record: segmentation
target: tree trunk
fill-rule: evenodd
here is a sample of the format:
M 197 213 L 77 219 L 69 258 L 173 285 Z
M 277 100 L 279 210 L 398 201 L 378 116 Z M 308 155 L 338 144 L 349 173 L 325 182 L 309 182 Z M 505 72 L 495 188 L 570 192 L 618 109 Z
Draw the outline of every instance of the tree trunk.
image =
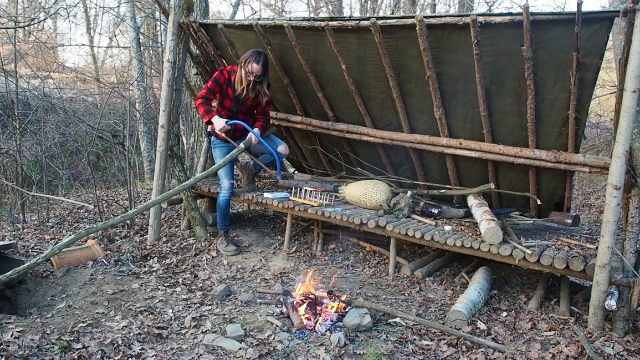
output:
M 96 81 L 100 81 L 99 69 L 98 64 L 98 59 L 95 50 L 94 36 L 93 35 L 91 18 L 87 4 L 87 0 L 81 0 L 84 16 L 85 23 L 85 27 L 91 60 L 94 73 L 94 77 Z
M 457 11 L 459 13 L 470 13 L 474 12 L 474 0 L 458 0 L 458 4 Z
M 607 182 L 606 198 L 594 277 L 592 295 L 589 307 L 589 315 L 588 320 L 589 328 L 594 331 L 602 331 L 604 326 L 604 319 L 605 315 L 604 304 L 610 276 L 611 269 L 610 265 L 611 261 L 612 249 L 615 245 L 616 236 L 621 210 L 621 203 L 630 144 L 635 122 L 640 89 L 640 41 L 635 41 L 631 43 L 620 114 L 620 119 L 612 155 L 612 160 Z M 633 38 L 640 39 L 640 19 L 636 19 L 633 31 Z
M 137 24 L 134 5 L 132 0 L 126 2 L 126 8 L 127 14 L 126 18 L 132 45 L 134 68 L 134 77 L 136 85 L 136 111 L 138 127 L 138 134 L 144 171 L 145 181 L 149 182 L 153 181 L 154 165 L 152 129 L 150 122 L 149 106 L 148 103 L 146 79 L 140 39 L 140 31 Z
M 235 18 L 239 9 L 240 3 L 241 5 L 241 0 L 235 0 L 232 7 L 232 11 L 229 17 L 230 20 L 236 19 Z
M 160 106 L 160 115 L 158 129 L 158 138 L 155 163 L 153 191 L 152 189 L 152 199 L 164 193 L 164 181 L 166 173 L 168 140 L 169 136 L 172 99 L 172 95 L 174 91 L 174 87 L 177 51 L 179 38 L 179 21 L 182 11 L 182 1 L 178 0 L 172 0 L 167 32 L 168 38 L 163 67 L 163 76 Z M 159 205 L 151 208 L 150 212 L 148 238 L 148 243 L 153 243 L 159 239 L 161 227 L 161 208 Z

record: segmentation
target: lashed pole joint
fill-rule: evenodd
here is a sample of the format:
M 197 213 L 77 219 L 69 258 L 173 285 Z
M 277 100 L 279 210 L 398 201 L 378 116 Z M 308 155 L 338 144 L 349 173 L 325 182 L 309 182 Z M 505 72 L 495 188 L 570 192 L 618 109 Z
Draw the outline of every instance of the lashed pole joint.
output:
M 482 123 L 485 142 L 489 143 L 493 143 L 492 132 L 489 116 L 485 90 L 484 79 L 482 64 L 482 59 L 480 47 L 480 31 L 476 15 L 470 15 L 470 25 L 476 75 L 476 80 L 480 114 Z M 498 186 L 495 166 L 495 162 L 491 161 L 487 161 L 489 182 Z M 493 207 L 498 208 L 500 207 L 499 192 L 492 192 L 492 203 Z
M 525 4 L 523 11 L 523 21 L 524 43 L 522 50 L 525 68 L 525 77 L 527 89 L 527 123 L 528 145 L 530 149 L 535 149 L 537 145 L 536 133 L 535 110 L 535 89 L 534 80 L 533 61 L 530 18 L 529 5 Z M 529 192 L 537 197 L 537 173 L 535 167 L 529 167 Z M 534 199 L 530 199 L 530 210 L 532 214 L 538 216 L 538 204 Z
M 337 122 L 337 119 L 315 75 L 312 70 L 306 57 L 298 41 L 292 28 L 285 22 L 284 27 L 290 41 L 315 91 L 327 116 L 331 122 Z M 355 152 L 346 138 L 341 138 L 342 143 L 345 150 L 348 153 L 355 168 L 359 168 L 360 164 L 358 159 L 355 155 Z
M 227 32 L 223 24 L 219 24 L 218 27 L 219 32 L 220 32 L 228 46 L 231 53 L 237 61 L 240 59 L 240 56 L 235 45 L 235 44 Z
M 573 58 L 571 76 L 571 81 L 570 100 L 568 118 L 568 152 L 575 153 L 576 131 L 577 104 L 578 92 L 578 76 L 580 64 L 579 57 L 579 35 L 581 27 L 582 1 L 578 1 L 577 6 L 575 25 L 575 39 L 573 53 Z M 567 172 L 566 176 L 565 199 L 563 208 L 564 212 L 569 212 L 571 208 L 571 200 L 574 172 Z
M 331 45 L 337 57 L 346 80 L 358 108 L 359 109 L 367 127 L 373 129 L 375 128 L 358 89 L 352 77 L 349 72 L 345 61 L 342 55 L 341 49 L 339 47 L 332 29 L 327 21 L 325 24 L 325 29 Z M 388 174 L 392 176 L 396 175 L 386 152 L 382 144 L 375 144 L 382 161 Z
M 287 74 L 286 73 L 283 68 L 268 37 L 257 21 L 253 21 L 253 27 L 265 46 L 273 64 L 280 75 L 296 109 L 296 111 L 300 116 L 304 116 L 304 110 Z M 316 134 L 311 133 L 310 136 L 317 150 L 321 160 L 324 166 L 330 174 L 334 175 L 336 172 L 332 167 L 328 158 L 321 148 Z
M 422 15 L 416 16 L 416 28 L 420 47 L 427 77 L 434 106 L 434 112 L 441 137 L 449 138 L 450 137 L 443 104 L 434 64 L 431 56 L 430 49 L 427 37 L 427 29 Z M 450 180 L 452 186 L 459 186 L 459 181 L 455 164 L 454 159 L 452 155 L 445 155 L 445 159 L 448 173 Z M 455 200 L 460 201 L 463 197 L 457 196 Z
M 370 21 L 371 29 L 375 39 L 383 64 L 396 106 L 400 119 L 402 128 L 404 133 L 411 133 L 411 131 L 406 110 L 399 87 L 397 83 L 390 59 L 385 47 L 379 25 L 374 17 Z M 424 170 L 417 152 L 415 149 L 408 149 L 413 162 L 417 175 L 417 177 L 420 182 L 425 182 Z M 420 185 L 421 188 L 426 188 L 426 185 Z

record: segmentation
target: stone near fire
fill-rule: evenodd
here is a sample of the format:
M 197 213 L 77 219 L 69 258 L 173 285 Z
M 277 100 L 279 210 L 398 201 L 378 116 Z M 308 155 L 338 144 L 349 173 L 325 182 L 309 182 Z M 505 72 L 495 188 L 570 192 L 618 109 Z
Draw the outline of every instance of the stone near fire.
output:
M 234 340 L 240 340 L 244 338 L 245 334 L 245 333 L 240 324 L 230 324 L 226 326 L 227 337 Z
M 282 285 L 280 283 L 276 283 L 273 288 L 273 290 L 278 291 L 282 291 L 283 289 Z
M 344 347 L 345 345 L 345 338 L 343 333 L 341 332 L 337 332 L 339 333 L 333 333 L 330 338 L 331 343 L 335 348 L 335 346 L 340 347 Z
M 250 293 L 244 293 L 246 294 L 241 294 L 238 298 L 240 301 L 245 303 L 250 302 L 254 299 L 254 295 Z
M 281 340 L 288 339 L 291 335 L 289 333 L 285 332 L 280 332 L 275 335 L 275 341 L 279 341 Z
M 343 325 L 347 328 L 351 329 L 355 329 L 357 331 L 364 331 L 372 328 L 373 322 L 370 314 L 367 308 L 353 308 L 348 312 L 343 321 Z
M 217 298 L 221 300 L 231 295 L 231 291 L 228 285 L 224 284 L 219 286 L 218 286 L 214 292 L 216 297 Z

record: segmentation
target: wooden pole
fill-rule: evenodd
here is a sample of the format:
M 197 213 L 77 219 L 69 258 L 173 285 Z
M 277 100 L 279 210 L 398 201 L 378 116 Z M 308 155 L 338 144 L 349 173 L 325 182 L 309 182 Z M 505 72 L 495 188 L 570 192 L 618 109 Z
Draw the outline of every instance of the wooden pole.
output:
M 578 88 L 578 77 L 580 64 L 579 59 L 579 35 L 581 27 L 582 1 L 578 1 L 575 24 L 575 39 L 573 53 L 573 59 L 571 75 L 571 87 L 568 120 L 568 152 L 575 153 L 576 127 Z M 565 199 L 563 209 L 564 212 L 570 212 L 571 206 L 573 182 L 574 172 L 567 172 L 566 177 L 567 175 L 565 190 Z
M 172 111 L 171 110 L 173 90 L 175 86 L 175 74 L 177 66 L 177 52 L 179 40 L 179 21 L 182 11 L 182 1 L 176 0 L 171 1 L 171 11 L 169 16 L 167 34 L 167 42 L 163 67 L 163 76 L 162 89 L 160 103 L 160 116 L 159 120 L 155 167 L 154 174 L 154 180 L 151 198 L 155 198 L 164 193 L 167 164 L 167 158 L 170 124 Z M 150 209 L 147 242 L 150 244 L 154 243 L 160 238 L 161 224 L 161 206 L 155 206 Z
M 482 59 L 480 47 L 480 31 L 476 15 L 471 15 L 470 19 L 471 35 L 473 48 L 476 77 L 476 82 L 478 95 L 480 115 L 482 123 L 485 142 L 489 143 L 493 143 L 492 131 L 489 116 L 485 90 L 484 79 L 482 64 Z M 488 161 L 487 164 L 489 181 L 497 186 L 498 185 L 494 161 Z M 492 204 L 494 208 L 499 208 L 500 206 L 499 194 L 496 192 L 492 192 Z
M 434 106 L 434 114 L 438 125 L 440 136 L 446 139 L 450 137 L 444 109 L 434 64 L 432 59 L 427 36 L 427 28 L 422 15 L 416 16 L 416 25 L 418 40 L 424 64 L 427 80 L 428 81 L 431 95 Z M 445 154 L 445 160 L 450 181 L 452 186 L 459 186 L 459 181 L 453 156 L 449 154 Z M 456 201 L 460 201 L 461 197 L 456 195 Z
M 640 41 L 632 41 L 630 49 L 623 96 L 620 112 L 620 120 L 612 155 L 612 161 L 607 182 L 605 206 L 604 208 L 592 292 L 589 308 L 588 327 L 594 331 L 603 331 L 605 316 L 604 305 L 611 269 L 610 265 L 612 250 L 615 245 L 615 241 L 620 213 L 620 207 L 624 184 L 624 180 L 627 166 L 627 160 L 640 89 Z M 636 17 L 633 32 L 633 39 L 640 39 L 640 22 Z
M 350 74 L 340 48 L 339 47 L 332 29 L 328 22 L 325 25 L 325 29 L 331 45 L 342 68 L 343 74 L 353 96 L 357 106 L 364 120 L 367 127 L 374 129 L 373 123 L 368 111 L 365 106 L 355 82 Z M 382 144 L 375 144 L 382 161 L 388 174 L 395 177 L 395 173 L 388 156 Z
M 389 254 L 390 252 L 389 271 L 389 275 L 392 276 L 396 273 L 396 257 L 397 249 L 396 238 L 391 236 L 390 241 L 390 247 Z
M 542 161 L 567 165 L 579 165 L 594 168 L 593 173 L 605 173 L 611 163 L 609 157 L 578 154 L 559 151 L 551 151 L 502 145 L 462 139 L 444 138 L 436 136 L 403 133 L 373 129 L 365 127 L 340 123 L 331 123 L 306 117 L 277 112 L 272 112 L 271 116 L 278 125 L 313 131 L 328 130 L 333 130 L 332 134 L 339 136 L 347 136 L 351 134 L 362 135 L 388 140 L 393 140 L 393 144 L 398 143 L 410 143 L 424 145 L 434 145 L 440 148 L 446 148 L 449 153 L 451 149 L 469 150 L 499 155 L 507 155 L 511 157 Z M 298 125 L 310 125 L 308 126 L 293 126 Z
M 372 18 L 370 21 L 371 29 L 375 39 L 383 64 L 386 76 L 396 105 L 396 109 L 400 118 L 401 125 L 403 132 L 409 134 L 411 130 L 405 106 L 395 75 L 390 58 L 386 50 L 382 37 L 381 31 L 376 19 Z M 409 153 L 414 165 L 417 175 L 418 181 L 425 182 L 424 170 L 421 161 L 417 152 L 415 149 L 410 148 Z M 424 188 L 426 186 L 422 185 L 420 187 Z
M 490 23 L 495 24 L 502 23 L 523 22 L 523 15 L 510 15 L 492 14 L 492 15 L 477 16 L 479 23 Z M 427 25 L 434 24 L 443 24 L 464 25 L 470 22 L 469 16 L 459 16 L 446 16 L 426 17 L 425 21 Z M 363 19 L 355 19 L 353 20 L 338 20 L 330 21 L 329 24 L 334 28 L 366 28 L 370 26 L 369 22 Z M 573 20 L 575 16 L 568 14 L 538 14 L 530 16 L 532 21 L 544 21 Z M 216 20 L 201 20 L 200 22 L 204 24 L 220 24 L 236 26 L 252 25 L 254 20 Z M 600 11 L 600 12 L 584 14 L 583 18 L 587 19 L 612 19 L 620 16 L 620 11 Z M 379 26 L 403 26 L 415 24 L 415 18 L 410 18 L 383 20 L 378 20 Z M 306 28 L 321 28 L 326 22 L 299 20 L 301 21 L 286 21 L 292 26 Z M 263 26 L 276 26 L 281 25 L 287 20 L 265 20 L 259 22 Z M 629 10 L 621 12 L 623 16 L 627 16 Z
M 291 232 L 293 219 L 293 215 L 290 213 L 288 213 L 287 216 L 286 226 L 284 244 L 283 248 L 284 250 L 288 250 L 289 248 L 291 236 Z
M 327 99 L 325 94 L 318 81 L 302 49 L 292 28 L 285 22 L 284 27 L 290 41 L 297 55 L 322 106 L 330 121 L 334 123 L 338 121 Z M 346 138 L 341 138 L 342 144 L 346 152 L 348 153 L 355 168 L 360 168 L 360 163 L 358 159 L 355 155 L 355 152 Z
M 304 116 L 304 111 L 296 92 L 293 87 L 289 78 L 281 64 L 269 39 L 257 21 L 253 21 L 253 25 L 254 29 L 262 41 L 271 59 L 271 61 L 280 75 L 299 116 Z M 310 136 L 315 145 L 321 160 L 324 166 L 330 174 L 334 174 L 335 172 L 332 167 L 329 160 L 324 152 L 322 151 L 316 134 L 310 134 Z
M 624 36 L 624 41 L 621 54 L 619 61 L 616 92 L 615 97 L 615 103 L 613 125 L 614 143 L 615 141 L 615 134 L 617 134 L 617 129 L 620 117 L 620 107 L 622 102 L 622 98 L 629 54 L 631 43 L 631 39 L 634 27 L 635 20 L 635 16 L 628 16 L 626 20 L 626 26 Z
M 544 273 L 540 275 L 540 276 L 537 288 L 527 307 L 528 310 L 536 310 L 540 309 L 543 300 L 544 300 L 547 288 L 552 274 L 550 273 Z
M 59 243 L 29 262 L 4 274 L 0 275 L 0 285 L 1 285 L 47 261 L 52 257 L 77 241 L 97 232 L 118 225 L 143 213 L 155 206 L 160 206 L 162 202 L 175 196 L 187 190 L 191 190 L 193 186 L 202 180 L 215 174 L 229 162 L 237 157 L 251 145 L 251 139 L 246 139 L 239 147 L 235 149 L 218 163 L 209 169 L 198 174 L 188 181 L 159 196 L 152 199 L 140 205 L 136 208 L 116 217 L 82 230 L 67 237 Z
M 524 57 L 525 69 L 525 76 L 527 87 L 527 126 L 528 142 L 529 148 L 533 149 L 537 148 L 535 106 L 535 86 L 534 81 L 533 58 L 531 39 L 531 22 L 529 10 L 529 5 L 525 4 L 523 10 L 524 45 L 522 51 Z M 537 176 L 535 167 L 529 167 L 529 192 L 537 197 Z M 536 216 L 538 215 L 538 205 L 532 198 L 530 201 L 530 212 Z

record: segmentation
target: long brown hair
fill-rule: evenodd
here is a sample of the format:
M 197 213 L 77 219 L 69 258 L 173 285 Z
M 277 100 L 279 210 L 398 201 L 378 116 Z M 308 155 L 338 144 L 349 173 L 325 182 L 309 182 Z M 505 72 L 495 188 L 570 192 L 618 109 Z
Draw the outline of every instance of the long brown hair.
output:
M 268 88 L 269 62 L 267 55 L 262 49 L 252 49 L 245 53 L 239 60 L 237 72 L 235 79 L 235 94 L 241 98 L 251 97 L 252 98 L 259 96 L 262 105 L 266 104 L 270 96 Z M 247 70 L 250 69 L 251 64 L 258 64 L 262 69 L 261 80 L 257 81 L 254 79 L 253 81 L 249 81 L 247 77 Z

